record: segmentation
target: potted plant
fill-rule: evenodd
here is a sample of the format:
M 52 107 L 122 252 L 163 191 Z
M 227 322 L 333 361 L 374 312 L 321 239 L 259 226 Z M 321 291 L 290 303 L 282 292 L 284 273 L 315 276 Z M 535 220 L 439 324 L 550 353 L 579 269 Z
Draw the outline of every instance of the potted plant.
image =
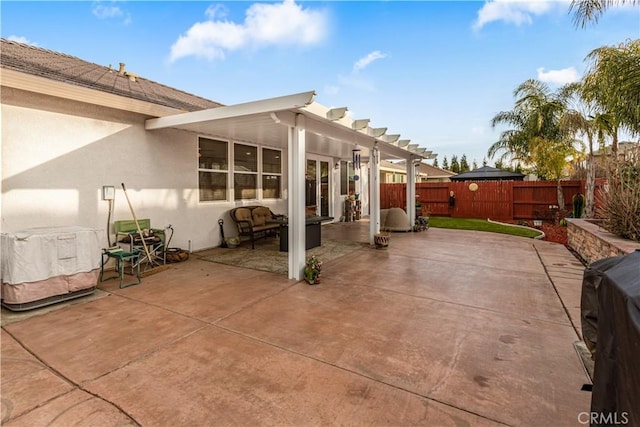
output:
M 380 232 L 374 235 L 374 242 L 377 249 L 385 249 L 389 246 L 391 233 L 386 230 L 386 220 L 388 215 L 388 211 L 385 217 L 381 227 Z
M 228 248 L 236 248 L 239 246 L 240 242 L 240 238 L 239 236 L 235 236 L 235 237 L 226 238 L 225 240 Z
M 322 263 L 317 256 L 313 255 L 307 258 L 306 264 L 304 270 L 304 278 L 310 285 L 314 285 L 319 283 Z

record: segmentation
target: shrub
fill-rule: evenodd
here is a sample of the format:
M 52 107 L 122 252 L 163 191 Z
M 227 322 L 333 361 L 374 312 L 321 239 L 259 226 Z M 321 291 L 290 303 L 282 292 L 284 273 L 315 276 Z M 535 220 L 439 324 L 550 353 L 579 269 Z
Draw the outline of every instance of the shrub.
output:
M 600 216 L 604 219 L 603 226 L 609 231 L 624 238 L 640 242 L 640 147 L 627 150 L 624 159 L 611 162 L 608 175 L 608 184 L 604 186 L 599 195 L 602 201 Z

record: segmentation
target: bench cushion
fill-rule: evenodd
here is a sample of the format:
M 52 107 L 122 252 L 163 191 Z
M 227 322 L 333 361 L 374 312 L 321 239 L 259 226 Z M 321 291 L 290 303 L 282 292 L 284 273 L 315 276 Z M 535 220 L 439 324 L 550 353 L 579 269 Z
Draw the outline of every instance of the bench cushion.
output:
M 252 218 L 251 209 L 247 208 L 237 208 L 234 213 L 236 221 L 252 221 Z
M 269 208 L 265 207 L 257 207 L 252 210 L 252 215 L 254 227 L 257 227 L 265 225 L 267 220 L 271 220 L 271 213 Z

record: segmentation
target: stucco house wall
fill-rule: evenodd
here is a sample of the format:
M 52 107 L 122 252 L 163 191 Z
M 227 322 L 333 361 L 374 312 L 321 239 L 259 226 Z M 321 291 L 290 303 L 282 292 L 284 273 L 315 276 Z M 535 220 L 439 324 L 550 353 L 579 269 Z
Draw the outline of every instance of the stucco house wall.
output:
M 109 231 L 112 235 L 113 220 L 133 218 L 120 183 L 125 183 L 128 195 L 138 218 L 151 218 L 153 227 L 172 225 L 175 231 L 171 246 L 197 250 L 220 245 L 218 218 L 224 218 L 226 236 L 233 235 L 233 225 L 227 215 L 230 209 L 241 204 L 263 204 L 280 213 L 287 212 L 286 191 L 281 199 L 259 201 L 199 202 L 197 148 L 198 134 L 172 129 L 145 131 L 144 122 L 149 116 L 4 87 L 1 94 L 2 108 L 2 231 L 17 231 L 25 228 L 70 225 L 107 229 L 108 202 L 101 199 L 102 186 L 111 185 L 117 189 Z M 283 162 L 283 184 L 287 181 L 286 162 Z

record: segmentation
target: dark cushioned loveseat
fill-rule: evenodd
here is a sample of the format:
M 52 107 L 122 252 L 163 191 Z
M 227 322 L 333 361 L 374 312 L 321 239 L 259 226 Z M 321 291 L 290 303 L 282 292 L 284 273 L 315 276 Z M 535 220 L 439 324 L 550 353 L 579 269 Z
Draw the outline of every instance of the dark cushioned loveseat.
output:
M 240 236 L 248 236 L 253 248 L 255 248 L 255 241 L 261 238 L 271 236 L 277 236 L 282 222 L 283 215 L 275 215 L 268 207 L 262 206 L 245 206 L 235 208 L 230 211 L 230 216 L 237 226 L 238 232 Z

